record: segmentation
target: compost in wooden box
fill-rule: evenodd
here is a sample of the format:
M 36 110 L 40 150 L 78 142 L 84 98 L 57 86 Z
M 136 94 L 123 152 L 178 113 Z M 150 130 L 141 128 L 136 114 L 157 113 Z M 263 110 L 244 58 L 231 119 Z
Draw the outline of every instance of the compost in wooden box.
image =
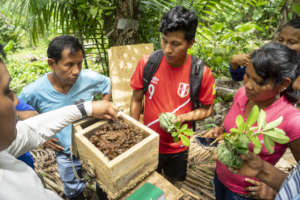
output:
M 138 128 L 128 124 L 123 120 L 116 121 L 110 121 L 104 124 L 90 133 L 85 135 L 91 143 L 95 145 L 109 160 L 113 159 L 141 141 L 149 135 L 147 132 L 142 131 Z

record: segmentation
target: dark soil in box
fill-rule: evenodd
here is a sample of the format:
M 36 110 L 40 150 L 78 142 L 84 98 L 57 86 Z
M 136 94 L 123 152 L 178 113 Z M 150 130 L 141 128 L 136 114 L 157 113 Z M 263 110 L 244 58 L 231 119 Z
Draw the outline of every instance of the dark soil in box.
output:
M 110 121 L 92 132 L 92 133 L 87 135 L 87 137 L 91 143 L 95 145 L 103 154 L 111 160 L 113 159 L 141 141 L 149 135 L 148 133 L 142 131 L 138 128 L 128 124 L 122 120 L 116 121 Z

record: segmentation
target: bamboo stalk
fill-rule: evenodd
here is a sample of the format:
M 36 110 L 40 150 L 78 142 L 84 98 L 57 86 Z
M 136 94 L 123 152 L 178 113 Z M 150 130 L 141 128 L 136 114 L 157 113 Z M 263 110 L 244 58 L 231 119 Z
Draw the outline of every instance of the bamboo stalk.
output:
M 55 184 L 54 182 L 46 177 L 43 177 L 44 180 L 46 185 L 47 185 L 53 188 L 54 190 L 55 188 L 55 191 L 63 192 L 64 191 L 62 186 L 60 185 Z
M 202 187 L 209 190 L 213 191 L 213 189 L 212 185 L 210 186 L 205 184 L 201 184 L 199 181 L 194 179 L 190 177 L 187 177 L 185 181 L 190 182 L 196 186 L 194 187 Z
M 198 193 L 197 192 L 187 186 L 183 184 L 181 190 L 183 192 L 187 194 L 197 200 L 201 200 L 201 198 L 196 194 L 194 193 Z

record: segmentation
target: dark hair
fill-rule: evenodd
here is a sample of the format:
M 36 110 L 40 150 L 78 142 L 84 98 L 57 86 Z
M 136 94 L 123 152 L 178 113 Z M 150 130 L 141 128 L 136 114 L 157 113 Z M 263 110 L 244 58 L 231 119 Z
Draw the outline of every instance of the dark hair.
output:
M 300 18 L 298 17 L 296 18 L 291 20 L 285 24 L 284 24 L 281 26 L 280 27 L 278 31 L 280 32 L 281 31 L 286 27 L 290 26 L 296 29 L 300 29 Z
M 177 6 L 173 8 L 166 13 L 165 12 L 161 20 L 160 29 L 159 29 L 163 34 L 167 34 L 169 32 L 179 31 L 179 30 L 183 31 L 185 35 L 185 40 L 190 41 L 195 38 L 195 35 L 198 23 L 198 18 L 194 11 L 192 10 L 187 9 L 182 6 Z
M 77 38 L 73 37 L 75 36 L 63 35 L 65 36 L 60 36 L 53 39 L 50 43 L 48 47 L 47 52 L 48 58 L 50 58 L 54 59 L 56 63 L 61 59 L 63 50 L 67 48 L 70 49 L 71 53 L 72 54 L 80 50 L 81 50 L 84 55 L 84 51 L 82 45 Z
M 251 55 L 251 61 L 254 67 L 256 72 L 265 82 L 268 80 L 272 80 L 276 86 L 278 84 L 286 78 L 290 78 L 292 82 L 296 79 L 296 70 L 298 66 L 299 61 L 299 57 L 297 52 L 283 45 L 276 43 L 271 42 L 267 44 L 255 51 Z M 282 94 L 286 96 L 291 103 L 295 103 L 296 99 L 290 95 L 294 92 L 292 88 L 292 83 Z
M 4 63 L 5 58 L 6 60 L 6 55 L 4 51 L 3 45 L 1 43 L 0 46 L 0 63 Z

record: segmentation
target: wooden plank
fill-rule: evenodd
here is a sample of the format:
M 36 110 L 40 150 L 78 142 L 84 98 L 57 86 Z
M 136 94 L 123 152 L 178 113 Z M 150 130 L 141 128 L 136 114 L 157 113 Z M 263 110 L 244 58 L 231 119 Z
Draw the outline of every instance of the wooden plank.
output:
M 140 58 L 145 55 L 150 55 L 153 51 L 153 44 L 139 44 L 135 45 L 118 46 L 112 47 L 108 50 L 109 62 L 110 75 L 112 88 L 112 97 L 115 104 L 121 108 L 124 112 L 128 114 L 129 112 L 131 96 L 132 96 L 132 90 L 130 87 L 130 79 L 135 69 Z
M 152 173 L 140 183 L 133 189 L 127 193 L 122 196 L 121 200 L 124 200 L 133 193 L 144 184 L 147 182 L 148 182 L 163 190 L 164 194 L 165 200 L 176 200 L 180 199 L 183 195 L 183 193 L 166 179 L 158 173 L 156 171 Z

